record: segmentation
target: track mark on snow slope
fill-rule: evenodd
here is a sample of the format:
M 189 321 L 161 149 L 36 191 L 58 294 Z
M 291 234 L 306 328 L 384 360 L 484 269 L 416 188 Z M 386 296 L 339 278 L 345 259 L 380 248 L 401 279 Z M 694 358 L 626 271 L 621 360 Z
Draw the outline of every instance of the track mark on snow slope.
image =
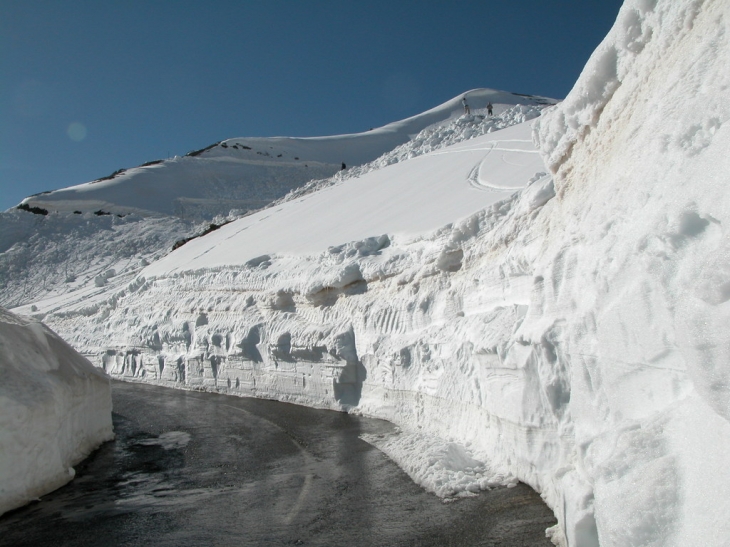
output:
M 210 246 L 205 250 L 201 253 L 195 256 L 193 260 L 197 260 L 207 254 L 221 245 L 226 241 L 231 239 L 235 237 L 242 232 L 248 229 L 250 227 L 247 225 L 226 237 L 221 242 Z
M 433 151 L 422 157 L 445 155 L 466 153 L 480 151 L 486 151 L 487 155 L 493 151 L 510 152 L 533 154 L 539 154 L 539 151 L 535 149 L 531 141 L 522 139 L 514 139 L 510 140 L 500 140 L 482 144 L 474 144 L 473 147 L 466 147 L 453 150 L 449 149 L 439 150 Z M 518 143 L 527 144 L 528 146 L 523 148 L 517 147 L 510 148 L 503 145 L 507 143 Z
M 499 192 L 499 188 L 484 185 L 479 181 L 479 176 L 480 163 L 474 166 L 470 172 L 468 176 L 467 181 L 471 187 L 477 190 L 484 192 Z
M 516 148 L 509 148 L 498 146 L 499 142 L 493 145 L 481 160 L 469 173 L 468 182 L 470 186 L 481 191 L 494 192 L 511 192 L 525 187 L 526 183 L 503 178 L 501 182 L 493 182 L 486 173 L 497 172 L 505 164 L 517 168 L 526 167 L 532 160 L 523 154 L 537 154 L 537 150 L 528 150 Z M 498 155 L 492 152 L 502 152 Z M 518 142 L 529 142 L 527 141 L 514 141 Z
M 485 156 L 473 167 L 469 173 L 467 180 L 470 186 L 480 191 L 493 192 L 498 191 L 494 188 L 481 184 L 479 175 L 481 166 L 495 148 L 497 143 L 489 143 L 492 145 L 487 148 L 485 148 L 486 152 Z
M 468 176 L 467 181 L 469 185 L 473 188 L 483 192 L 498 193 L 503 193 L 518 190 L 523 188 L 524 184 L 503 185 L 488 182 L 481 174 L 484 162 L 483 160 L 473 167 Z

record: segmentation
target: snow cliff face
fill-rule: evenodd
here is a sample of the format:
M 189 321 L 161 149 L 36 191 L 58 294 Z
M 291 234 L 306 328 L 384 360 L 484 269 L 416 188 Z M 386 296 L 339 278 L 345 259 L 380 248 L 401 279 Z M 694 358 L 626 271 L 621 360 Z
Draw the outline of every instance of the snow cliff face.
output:
M 74 466 L 102 443 L 113 438 L 111 415 L 111 389 L 109 378 L 42 324 L 19 317 L 0 308 L 0 428 L 0 514 L 25 504 L 63 485 L 74 477 Z
M 727 184 L 730 171 L 728 118 L 730 4 L 722 1 L 634 1 L 624 4 L 614 29 L 594 54 L 567 101 L 540 121 L 538 135 L 559 196 L 549 223 L 550 236 L 535 272 L 545 280 L 533 296 L 542 313 L 523 324 L 525 333 L 549 320 L 560 333 L 556 362 L 568 365 L 562 381 L 570 386 L 570 433 L 575 439 L 574 464 L 573 499 L 583 499 L 587 516 L 592 505 L 601 545 L 725 545 L 730 532 L 727 516 L 730 487 L 726 466 L 730 437 L 730 339 L 727 328 L 730 311 L 730 203 Z

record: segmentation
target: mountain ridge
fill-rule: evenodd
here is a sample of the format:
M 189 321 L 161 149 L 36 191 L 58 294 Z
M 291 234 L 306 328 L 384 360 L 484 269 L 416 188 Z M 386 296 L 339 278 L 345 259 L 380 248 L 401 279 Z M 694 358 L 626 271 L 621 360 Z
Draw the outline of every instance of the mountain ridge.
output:
M 370 162 L 399 145 L 403 144 L 428 127 L 463 115 L 461 98 L 465 96 L 473 109 L 483 109 L 489 101 L 496 105 L 495 114 L 499 114 L 505 107 L 522 104 L 544 107 L 557 101 L 545 97 L 521 95 L 485 88 L 471 90 L 420 114 L 361 133 L 319 137 L 245 137 L 226 139 L 185 156 L 149 162 L 136 167 L 117 170 L 111 175 L 82 184 L 29 196 L 20 203 L 24 206 L 68 213 L 102 211 L 117 214 L 134 213 L 140 215 L 166 214 L 197 221 L 207 220 L 235 209 L 245 212 L 258 209 L 310 180 L 327 178 L 341 170 L 343 164 L 348 167 Z

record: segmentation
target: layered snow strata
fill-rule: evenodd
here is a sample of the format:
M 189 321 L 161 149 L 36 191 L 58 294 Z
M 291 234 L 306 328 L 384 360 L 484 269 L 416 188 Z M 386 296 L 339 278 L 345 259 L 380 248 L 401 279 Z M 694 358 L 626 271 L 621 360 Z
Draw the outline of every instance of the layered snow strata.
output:
M 20 317 L 0 308 L 0 440 L 0 514 L 25 504 L 67 483 L 74 477 L 73 467 L 102 443 L 113 438 L 111 415 L 111 388 L 108 376 L 94 366 L 51 331 L 40 323 Z

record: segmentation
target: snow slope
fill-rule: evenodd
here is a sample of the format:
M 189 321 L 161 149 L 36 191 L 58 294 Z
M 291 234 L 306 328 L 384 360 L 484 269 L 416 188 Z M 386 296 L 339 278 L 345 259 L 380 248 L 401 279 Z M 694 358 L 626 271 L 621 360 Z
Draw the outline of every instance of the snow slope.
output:
M 53 309 L 70 300 L 94 300 L 98 295 L 123 287 L 147 264 L 170 252 L 176 242 L 209 231 L 214 212 L 224 212 L 212 220 L 217 226 L 243 215 L 250 209 L 263 207 L 276 198 L 289 199 L 430 151 L 535 118 L 551 100 L 483 89 L 470 91 L 468 96 L 473 108 L 471 116 L 458 115 L 462 106 L 457 98 L 418 116 L 364 134 L 307 139 L 232 139 L 197 155 L 130 170 L 111 179 L 29 198 L 23 204 L 29 208 L 47 206 L 51 213 L 43 215 L 15 209 L 0 213 L 0 306 L 17 307 L 32 302 L 53 300 Z M 369 158 L 379 150 L 404 139 L 408 141 L 371 162 L 340 170 L 340 162 L 322 171 L 314 168 L 323 161 L 332 161 L 346 152 L 353 158 Z M 495 116 L 487 117 L 485 109 L 477 108 L 489 101 L 505 100 L 506 104 L 495 103 Z M 216 175 L 206 164 L 227 165 L 228 175 Z M 231 199 L 241 191 L 251 198 L 245 204 Z M 195 201 L 193 194 L 204 191 L 206 199 Z M 407 133 L 427 124 L 426 128 L 413 135 Z M 273 151 L 274 146 L 286 157 L 279 159 Z M 57 202 L 37 201 L 47 197 L 62 200 Z M 241 148 L 244 140 L 251 145 L 251 150 Z M 338 172 L 334 177 L 319 178 L 334 171 Z M 207 218 L 205 222 L 194 223 L 191 219 Z M 178 215 L 161 213 L 169 209 Z M 214 180 L 216 184 L 206 185 L 206 180 Z
M 111 388 L 108 377 L 96 368 L 56 335 L 40 323 L 20 317 L 0 308 L 0 428 L 0 514 L 29 502 L 67 483 L 74 477 L 73 465 L 78 463 L 100 444 L 113 438 L 111 415 Z
M 34 215 L 19 209 L 0 213 L 0 305 L 13 308 L 27 303 L 72 295 L 88 299 L 107 290 L 125 286 L 148 264 L 169 253 L 176 241 L 197 231 L 202 231 L 202 227 L 175 217 L 155 217 L 103 215 L 99 216 L 89 213 L 81 215 L 65 214 Z
M 135 168 L 123 170 L 95 181 L 28 197 L 22 203 L 30 207 L 38 207 L 51 211 L 71 212 L 75 211 L 90 212 L 100 210 L 117 214 L 166 214 L 194 220 L 209 219 L 218 214 L 227 214 L 232 208 L 244 211 L 256 210 L 310 180 L 326 178 L 340 170 L 342 162 L 351 167 L 369 162 L 409 140 L 421 131 L 435 124 L 440 124 L 462 114 L 461 95 L 421 114 L 362 133 L 336 136 L 302 138 L 286 137 L 256 138 L 244 137 L 225 140 L 185 156 L 151 162 Z M 520 95 L 489 89 L 476 89 L 465 94 L 473 109 L 484 108 L 489 100 L 496 105 L 495 115 L 512 105 L 542 105 L 555 104 L 553 99 Z
M 523 187 L 544 168 L 543 160 L 532 142 L 530 123 L 524 123 L 403 162 L 372 171 L 362 176 L 256 213 L 225 226 L 208 236 L 191 241 L 178 251 L 151 265 L 140 275 L 147 277 L 170 274 L 174 272 L 240 265 L 274 250 L 279 254 L 296 255 L 320 252 L 331 246 L 386 233 L 398 237 L 415 237 L 467 216 L 508 197 L 516 190 Z

